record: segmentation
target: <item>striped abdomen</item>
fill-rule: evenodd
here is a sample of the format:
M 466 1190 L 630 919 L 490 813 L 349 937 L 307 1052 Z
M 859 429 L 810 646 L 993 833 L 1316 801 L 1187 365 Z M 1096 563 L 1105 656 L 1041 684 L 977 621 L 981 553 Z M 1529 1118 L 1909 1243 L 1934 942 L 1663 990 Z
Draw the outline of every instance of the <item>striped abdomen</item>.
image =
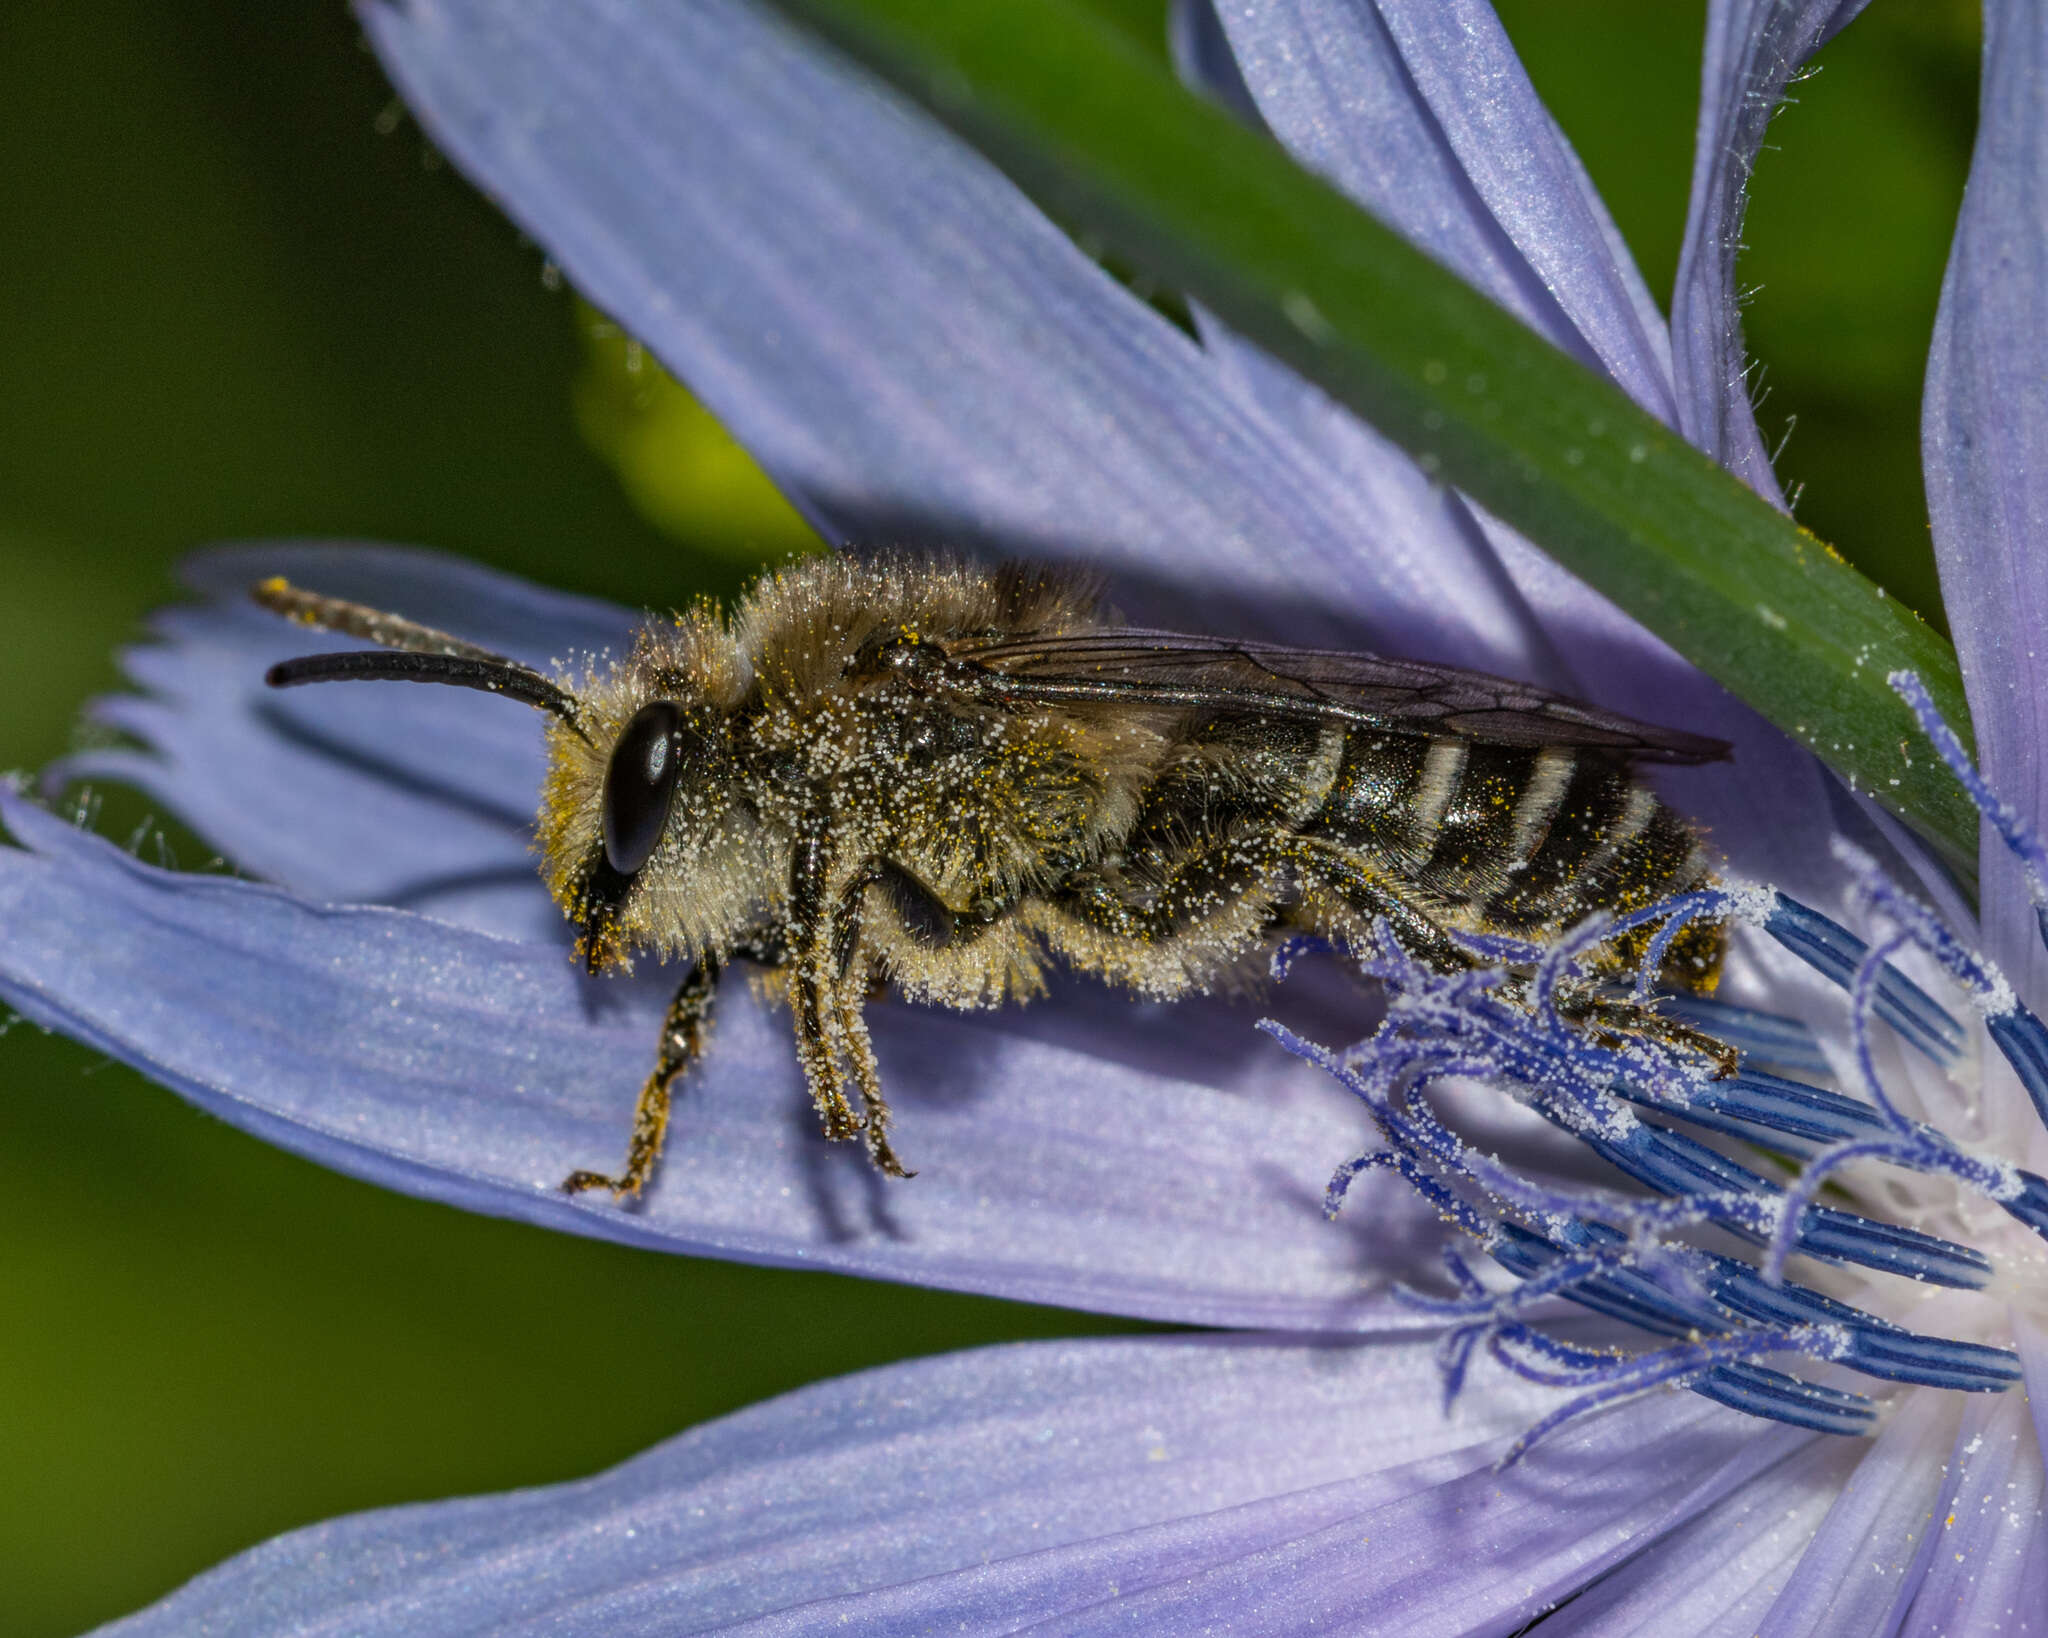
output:
M 1607 752 L 1571 747 L 1519 748 L 1449 738 L 1427 739 L 1349 729 L 1342 762 L 1319 811 L 1303 828 L 1359 852 L 1460 925 L 1533 937 L 1556 932 L 1597 909 L 1626 910 L 1699 886 L 1709 871 L 1693 828 L 1633 777 L 1625 761 Z

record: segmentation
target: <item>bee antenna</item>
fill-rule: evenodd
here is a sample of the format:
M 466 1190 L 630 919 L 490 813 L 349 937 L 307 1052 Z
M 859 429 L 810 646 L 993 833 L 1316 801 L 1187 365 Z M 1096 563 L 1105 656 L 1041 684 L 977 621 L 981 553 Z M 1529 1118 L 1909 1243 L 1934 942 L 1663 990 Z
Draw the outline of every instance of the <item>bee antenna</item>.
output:
M 514 660 L 403 617 L 297 588 L 279 576 L 252 586 L 250 595 L 258 604 L 296 623 L 367 639 L 390 651 L 360 650 L 305 656 L 273 664 L 264 677 L 268 686 L 282 688 L 327 681 L 392 680 L 447 684 L 505 695 L 554 714 L 583 736 L 577 700 L 549 677 Z

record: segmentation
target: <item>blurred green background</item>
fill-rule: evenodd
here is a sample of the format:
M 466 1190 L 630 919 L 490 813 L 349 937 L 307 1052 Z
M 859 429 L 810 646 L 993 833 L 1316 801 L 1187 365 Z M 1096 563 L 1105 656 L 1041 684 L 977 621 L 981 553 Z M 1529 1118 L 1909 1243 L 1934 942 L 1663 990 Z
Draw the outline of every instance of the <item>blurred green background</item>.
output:
M 268 533 L 424 541 L 630 605 L 734 588 L 752 562 L 799 546 L 803 528 L 695 406 L 551 278 L 539 255 L 423 148 L 340 5 L 233 0 L 176 9 L 134 0 L 30 1 L 0 31 L 0 216 L 8 252 L 0 269 L 0 767 L 35 767 L 68 747 L 82 700 L 117 683 L 112 653 L 172 590 L 172 565 L 195 543 Z M 342 1510 L 580 1476 L 699 1420 L 813 1379 L 907 1354 L 1102 1326 L 1084 1317 L 825 1277 L 664 1258 L 427 1206 L 327 1174 L 201 1117 L 125 1070 L 23 1025 L 0 1043 L 0 1638 L 69 1633 L 145 1602 L 242 1545 Z M 1777 125 L 1758 177 L 1743 270 L 1752 348 L 1767 364 L 1766 438 L 1798 419 L 1779 468 L 1804 490 L 1799 516 L 1925 613 L 1937 614 L 1916 456 L 1920 370 L 1974 122 L 1975 20 L 1967 6 L 1878 8 L 1833 46 Z M 1539 86 L 1580 149 L 1659 294 L 1669 291 L 1682 231 L 1701 23 L 1698 8 L 1623 0 L 1512 0 L 1502 10 Z M 1152 0 L 1097 0 L 1142 39 L 1158 42 L 1163 8 Z M 595 1305 L 617 1317 L 602 1348 L 570 1336 L 558 1316 Z M 142 813 L 111 805 L 111 834 Z

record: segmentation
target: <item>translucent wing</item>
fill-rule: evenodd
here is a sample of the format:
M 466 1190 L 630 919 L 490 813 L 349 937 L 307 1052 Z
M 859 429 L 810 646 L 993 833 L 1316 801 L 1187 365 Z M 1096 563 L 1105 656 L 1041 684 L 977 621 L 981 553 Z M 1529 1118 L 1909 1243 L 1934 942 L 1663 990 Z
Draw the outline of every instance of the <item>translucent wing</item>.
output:
M 1123 627 L 1053 636 L 955 639 L 945 644 L 955 685 L 984 697 L 1019 702 L 1161 705 L 1253 715 L 1339 720 L 1403 734 L 1453 736 L 1480 742 L 1519 746 L 1566 745 L 1605 748 L 1632 759 L 1695 764 L 1727 757 L 1726 742 L 1645 723 L 1518 682 L 1452 668 L 1349 651 L 1324 650 Z

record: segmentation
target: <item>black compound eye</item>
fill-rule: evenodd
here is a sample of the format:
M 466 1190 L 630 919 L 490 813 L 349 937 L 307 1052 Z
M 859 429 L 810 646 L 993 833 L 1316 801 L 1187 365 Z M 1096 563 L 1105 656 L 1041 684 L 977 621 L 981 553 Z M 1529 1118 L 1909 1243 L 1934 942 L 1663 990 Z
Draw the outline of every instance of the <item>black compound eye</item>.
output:
M 657 846 L 665 828 L 688 744 L 698 737 L 684 724 L 681 711 L 673 703 L 658 701 L 642 707 L 626 726 L 612 753 L 604 784 L 601 819 L 604 851 L 612 870 L 630 877 L 643 867 Z

